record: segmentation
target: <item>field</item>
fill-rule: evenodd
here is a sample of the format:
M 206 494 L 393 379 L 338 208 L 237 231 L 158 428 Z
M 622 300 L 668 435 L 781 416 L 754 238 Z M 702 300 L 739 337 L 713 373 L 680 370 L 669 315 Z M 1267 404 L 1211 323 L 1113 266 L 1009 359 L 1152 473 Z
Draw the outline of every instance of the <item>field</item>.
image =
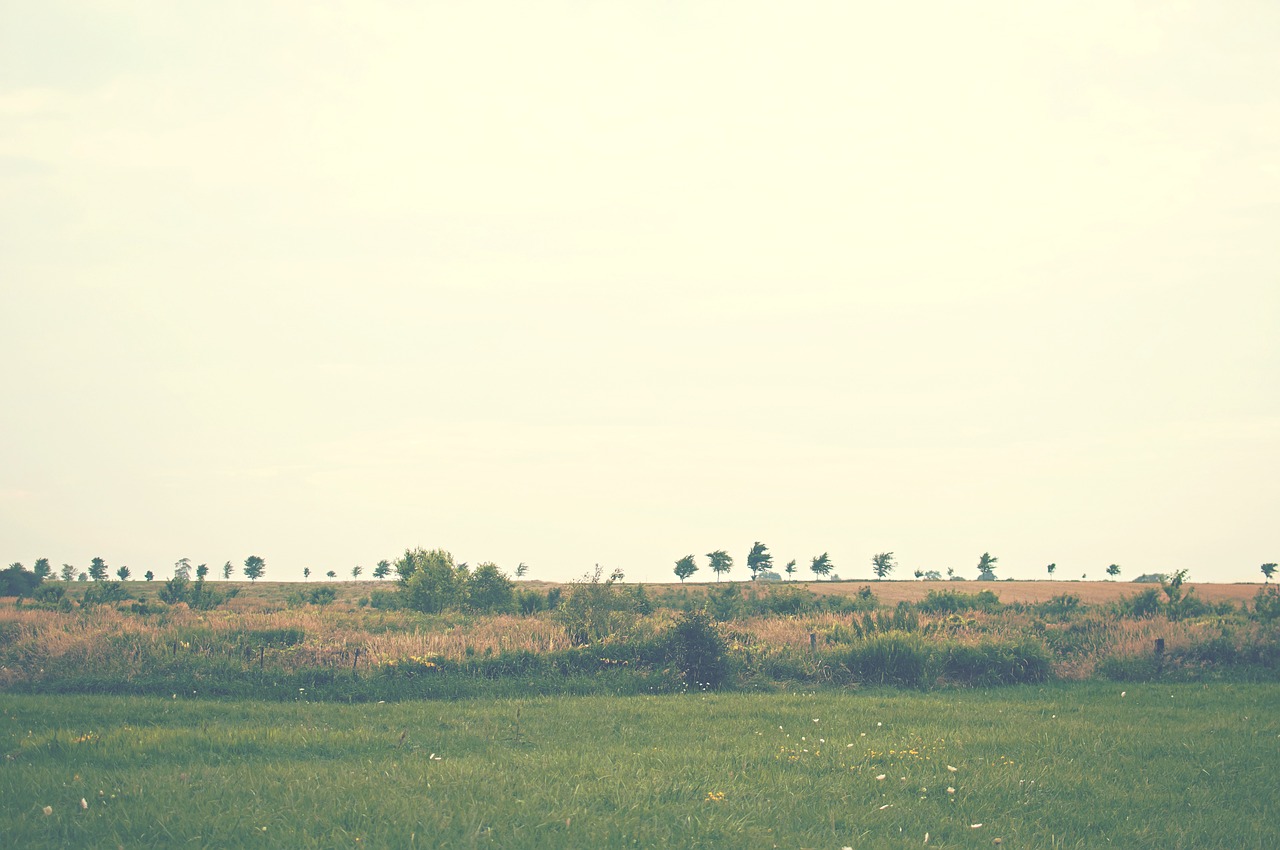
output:
M 889 691 L 555 698 L 350 705 L 159 698 L 0 696 L 5 763 L 0 772 L 0 837 L 6 847 L 519 847 L 574 848 L 657 847 L 830 848 L 857 847 L 1270 848 L 1279 842 L 1280 685 L 1136 685 L 1081 683 L 928 693 Z

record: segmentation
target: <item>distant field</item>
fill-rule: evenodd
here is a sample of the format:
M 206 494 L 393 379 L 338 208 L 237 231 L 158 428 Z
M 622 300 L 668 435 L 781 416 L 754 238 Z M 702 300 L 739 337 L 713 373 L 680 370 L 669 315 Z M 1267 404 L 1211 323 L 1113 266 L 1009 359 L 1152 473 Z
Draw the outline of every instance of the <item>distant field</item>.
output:
M 868 691 L 803 694 L 706 694 L 370 704 L 271 703 L 158 698 L 0 696 L 0 836 L 5 847 L 432 848 L 816 848 L 871 847 L 1032 848 L 1273 848 L 1279 845 L 1280 685 L 1127 685 L 1084 683 L 931 693 Z

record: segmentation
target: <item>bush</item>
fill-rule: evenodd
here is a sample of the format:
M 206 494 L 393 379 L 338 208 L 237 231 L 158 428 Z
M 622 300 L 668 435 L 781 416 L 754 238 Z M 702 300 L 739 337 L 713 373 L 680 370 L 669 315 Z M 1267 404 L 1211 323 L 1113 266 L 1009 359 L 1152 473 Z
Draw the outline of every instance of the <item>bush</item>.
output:
M 129 600 L 133 597 L 125 590 L 121 582 L 113 581 L 98 581 L 87 587 L 81 599 L 81 607 L 90 608 L 100 604 Z
M 987 611 L 997 611 L 1001 606 L 998 596 L 992 591 L 984 590 L 974 594 L 948 590 L 943 591 L 931 590 L 925 599 L 916 603 L 918 609 L 922 612 L 936 614 L 949 614 L 976 609 Z
M 1060 617 L 1066 617 L 1080 610 L 1081 602 L 1080 598 L 1074 595 L 1065 593 L 1052 597 L 1049 601 L 1036 606 L 1041 613 L 1047 616 Z
M 687 685 L 692 688 L 719 688 L 728 677 L 729 669 L 726 644 L 709 614 L 704 609 L 683 613 L 668 636 L 671 659 L 680 671 Z
M 1250 616 L 1255 619 L 1270 623 L 1280 617 L 1280 586 L 1272 585 L 1259 590 L 1253 599 L 1253 608 Z
M 928 645 L 919 635 L 896 632 L 890 632 L 869 637 L 849 652 L 844 664 L 856 681 L 869 684 L 887 684 L 908 687 L 924 687 L 932 684 L 933 678 L 931 672 L 932 660 Z
M 1152 617 L 1159 613 L 1163 604 L 1160 588 L 1150 587 L 1131 597 L 1122 600 L 1118 603 L 1121 616 L 1125 616 L 1140 619 Z
M 955 644 L 948 647 L 942 672 L 949 681 L 976 686 L 991 686 L 1042 682 L 1051 677 L 1051 659 L 1043 644 L 1030 639 L 1012 640 L 986 639 L 975 645 Z

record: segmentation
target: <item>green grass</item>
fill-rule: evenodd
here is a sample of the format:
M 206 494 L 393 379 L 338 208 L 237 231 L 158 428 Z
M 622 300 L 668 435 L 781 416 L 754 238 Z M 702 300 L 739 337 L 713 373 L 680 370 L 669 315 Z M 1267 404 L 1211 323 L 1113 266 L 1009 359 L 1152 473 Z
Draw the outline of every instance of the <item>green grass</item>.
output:
M 821 691 L 814 694 L 703 694 L 367 704 L 253 702 L 94 696 L 67 697 L 0 694 L 0 847 L 544 847 L 548 848 L 679 847 L 791 848 L 906 847 L 936 847 L 1055 847 L 1262 848 L 1279 844 L 1280 686 L 1272 684 L 1121 685 L 1094 683 L 926 693 Z

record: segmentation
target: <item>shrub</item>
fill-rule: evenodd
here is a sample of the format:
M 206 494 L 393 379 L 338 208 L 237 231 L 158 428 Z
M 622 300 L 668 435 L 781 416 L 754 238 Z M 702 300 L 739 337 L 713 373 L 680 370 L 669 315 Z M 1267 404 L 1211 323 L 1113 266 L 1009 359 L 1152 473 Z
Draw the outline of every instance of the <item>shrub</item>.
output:
M 122 601 L 133 599 L 125 589 L 120 581 L 103 581 L 95 582 L 86 588 L 85 592 L 81 599 L 81 607 L 90 608 L 100 604 Z
M 978 686 L 989 686 L 1043 682 L 1051 676 L 1051 659 L 1043 644 L 1028 638 L 1017 640 L 1006 640 L 987 638 L 976 644 L 955 644 L 948 646 L 942 672 L 949 681 Z
M 1125 599 L 1118 603 L 1121 616 L 1126 616 L 1139 619 L 1152 617 L 1159 613 L 1162 607 L 1161 589 L 1154 587 L 1149 587 L 1131 597 Z
M 923 687 L 932 683 L 933 679 L 930 670 L 932 663 L 929 647 L 919 635 L 896 632 L 890 632 L 869 637 L 850 651 L 844 663 L 855 681 L 871 684 L 888 684 L 906 687 Z
M 582 644 L 600 640 L 608 636 L 630 634 L 638 618 L 634 595 L 620 593 L 615 584 L 623 577 L 616 570 L 608 579 L 602 580 L 602 570 L 598 565 L 593 574 L 573 584 L 566 599 L 555 612 L 555 617 L 564 627 L 571 641 Z
M 671 659 L 680 671 L 688 687 L 717 688 L 727 680 L 729 669 L 726 644 L 709 614 L 703 609 L 683 613 L 668 636 Z
M 1253 599 L 1253 608 L 1250 614 L 1252 618 L 1266 622 L 1270 622 L 1280 618 L 1280 586 L 1272 585 L 1259 590 Z
M 381 610 L 395 610 L 402 607 L 402 599 L 400 594 L 384 590 L 373 590 L 369 595 L 369 606 Z
M 995 611 L 1001 607 L 998 596 L 991 590 L 983 590 L 974 594 L 948 590 L 943 591 L 931 590 L 925 599 L 915 604 L 919 610 L 926 613 L 941 614 L 949 614 L 976 609 L 987 611 Z
M 1080 610 L 1081 601 L 1079 597 L 1071 594 L 1064 593 L 1053 597 L 1048 601 L 1037 606 L 1041 613 L 1048 616 L 1061 617 L 1066 617 Z

